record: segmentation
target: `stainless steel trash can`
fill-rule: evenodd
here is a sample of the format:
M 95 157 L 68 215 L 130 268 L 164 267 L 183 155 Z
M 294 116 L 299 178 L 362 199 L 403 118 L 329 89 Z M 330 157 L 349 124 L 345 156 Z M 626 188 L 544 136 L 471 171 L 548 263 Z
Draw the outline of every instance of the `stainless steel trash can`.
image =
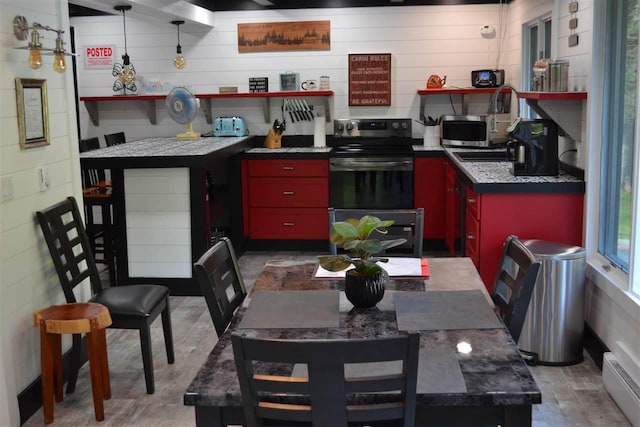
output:
M 584 298 L 584 293 L 586 258 L 586 250 L 581 247 L 540 240 L 522 240 L 523 244 L 533 253 L 536 259 L 542 263 L 518 344 L 521 350 L 534 356 L 539 364 L 548 365 L 568 365 L 577 363 L 583 360 Z

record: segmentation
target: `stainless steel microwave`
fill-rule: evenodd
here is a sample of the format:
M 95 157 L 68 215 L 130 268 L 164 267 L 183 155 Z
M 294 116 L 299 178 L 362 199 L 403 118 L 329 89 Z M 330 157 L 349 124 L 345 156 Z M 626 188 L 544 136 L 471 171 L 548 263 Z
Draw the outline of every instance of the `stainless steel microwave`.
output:
M 490 147 L 490 116 L 484 115 L 443 115 L 440 120 L 441 142 L 442 146 L 469 147 Z

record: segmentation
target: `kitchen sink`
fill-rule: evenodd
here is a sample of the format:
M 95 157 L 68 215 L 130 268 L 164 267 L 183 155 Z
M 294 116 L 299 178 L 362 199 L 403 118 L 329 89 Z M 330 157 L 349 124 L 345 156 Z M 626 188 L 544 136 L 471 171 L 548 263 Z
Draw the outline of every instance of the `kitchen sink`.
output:
M 477 162 L 481 161 L 488 162 L 495 162 L 508 161 L 506 151 L 463 151 L 459 152 L 454 152 L 453 155 L 463 162 Z

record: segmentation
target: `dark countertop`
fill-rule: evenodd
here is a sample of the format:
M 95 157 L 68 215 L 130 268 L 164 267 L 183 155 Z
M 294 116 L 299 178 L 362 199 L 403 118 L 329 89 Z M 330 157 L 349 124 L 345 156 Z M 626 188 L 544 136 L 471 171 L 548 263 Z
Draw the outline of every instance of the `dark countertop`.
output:
M 417 404 L 429 406 L 467 406 L 532 404 L 541 402 L 541 393 L 521 357 L 506 328 L 497 329 L 421 331 L 421 347 L 442 346 L 455 349 L 457 343 L 464 341 L 471 344 L 473 351 L 467 354 L 456 353 L 466 387 L 466 393 L 423 394 L 418 396 Z M 349 330 L 349 337 L 364 337 L 394 335 L 398 333 L 393 304 L 393 292 L 398 290 L 420 292 L 424 291 L 482 289 L 488 299 L 486 290 L 469 258 L 439 258 L 430 260 L 430 279 L 425 281 L 419 279 L 397 280 L 388 286 L 385 297 L 376 308 L 363 311 L 353 310 L 351 304 L 341 297 L 340 306 L 340 328 L 312 329 L 250 330 L 254 333 L 276 334 L 282 338 L 293 337 L 342 338 Z M 184 404 L 198 406 L 242 406 L 230 340 L 231 332 L 235 330 L 248 304 L 246 300 L 226 332 L 221 336 L 204 364 L 184 394 Z M 302 259 L 298 261 L 269 263 L 255 282 L 254 290 L 287 290 L 340 289 L 341 282 L 328 280 L 311 280 L 316 264 L 316 259 Z
M 251 148 L 251 135 L 242 137 L 208 137 L 190 141 L 179 141 L 174 137 L 153 137 L 130 141 L 126 143 L 87 152 L 80 153 L 80 159 L 83 167 L 126 168 L 157 167 L 205 167 L 212 162 L 237 154 Z
M 477 194 L 490 193 L 585 193 L 585 184 L 583 180 L 563 171 L 557 176 L 515 176 L 510 172 L 511 162 L 471 161 L 461 161 L 452 153 L 464 151 L 492 151 L 488 149 L 472 149 L 439 147 L 412 146 L 417 157 L 432 157 L 438 153 L 443 153 L 457 168 L 464 182 Z

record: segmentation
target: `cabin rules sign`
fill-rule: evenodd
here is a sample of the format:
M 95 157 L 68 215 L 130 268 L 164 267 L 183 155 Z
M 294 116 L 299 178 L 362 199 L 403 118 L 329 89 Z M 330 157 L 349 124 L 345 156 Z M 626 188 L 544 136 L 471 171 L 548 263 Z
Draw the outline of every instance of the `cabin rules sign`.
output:
M 385 53 L 383 54 L 349 54 L 349 106 L 387 106 L 391 105 L 391 53 Z

